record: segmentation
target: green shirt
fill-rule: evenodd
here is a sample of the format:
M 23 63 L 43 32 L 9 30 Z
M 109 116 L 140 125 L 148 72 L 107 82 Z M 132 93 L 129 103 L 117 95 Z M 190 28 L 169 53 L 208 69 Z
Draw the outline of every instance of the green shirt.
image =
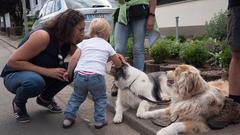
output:
M 128 22 L 127 17 L 126 11 L 128 10 L 130 6 L 138 5 L 142 4 L 149 5 L 149 0 L 131 0 L 127 2 L 126 2 L 123 4 L 118 4 L 119 9 L 118 22 L 123 23 L 121 24 L 127 25 Z

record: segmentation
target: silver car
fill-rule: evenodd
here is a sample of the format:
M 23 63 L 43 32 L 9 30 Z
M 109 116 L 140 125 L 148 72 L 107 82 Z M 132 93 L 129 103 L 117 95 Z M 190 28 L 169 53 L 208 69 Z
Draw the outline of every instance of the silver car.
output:
M 112 13 L 114 12 L 115 8 L 114 9 L 108 0 L 47 0 L 46 2 L 40 11 L 38 20 L 35 21 L 32 27 L 33 31 L 34 30 L 38 28 L 47 20 L 48 20 L 62 12 L 68 9 L 74 9 L 79 11 L 84 15 L 85 19 L 85 31 L 86 33 L 91 20 L 94 18 L 99 18 L 99 17 L 107 19 L 112 26 Z

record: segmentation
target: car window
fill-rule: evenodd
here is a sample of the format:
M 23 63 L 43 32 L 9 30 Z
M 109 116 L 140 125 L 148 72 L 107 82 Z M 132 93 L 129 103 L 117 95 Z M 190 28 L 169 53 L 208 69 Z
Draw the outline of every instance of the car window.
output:
M 62 8 L 61 4 L 61 0 L 56 0 L 55 3 L 54 11 L 58 11 Z
M 53 12 L 54 10 L 54 1 L 52 0 L 48 2 L 46 7 L 45 14 L 43 15 L 47 15 Z
M 87 8 L 102 7 L 111 7 L 111 6 L 108 0 L 66 0 L 66 4 L 68 8 L 74 9 L 81 8 Z

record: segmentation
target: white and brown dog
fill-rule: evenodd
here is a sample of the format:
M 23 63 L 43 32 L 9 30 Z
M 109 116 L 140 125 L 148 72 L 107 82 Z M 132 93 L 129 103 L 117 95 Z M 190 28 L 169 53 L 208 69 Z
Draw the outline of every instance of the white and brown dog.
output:
M 127 110 L 129 108 L 137 109 L 137 111 L 136 116 L 141 118 L 143 113 L 146 111 L 148 111 L 150 107 L 155 105 L 152 103 L 160 103 L 165 104 L 169 103 L 168 99 L 170 99 L 170 96 L 168 92 L 161 89 L 161 87 L 159 84 L 159 77 L 163 74 L 167 74 L 163 72 L 157 72 L 148 74 L 148 75 L 126 63 L 119 69 L 112 68 L 111 73 L 115 78 L 115 84 L 118 88 L 118 93 L 116 101 L 115 114 L 113 121 L 115 123 L 121 123 L 123 118 L 123 112 Z
M 199 70 L 192 66 L 188 65 L 180 65 L 173 71 L 167 71 L 167 79 L 161 81 L 160 84 L 170 91 L 172 91 L 171 102 L 169 106 L 165 108 L 152 111 L 145 112 L 142 116 L 144 118 L 165 118 L 171 119 L 172 123 L 166 127 L 158 131 L 156 135 L 175 135 L 181 133 L 190 133 L 194 134 L 200 132 L 205 132 L 209 130 L 209 128 L 206 123 L 208 118 L 219 113 L 223 107 L 225 98 L 228 94 L 228 82 L 220 80 L 207 83 L 201 76 Z M 169 85 L 167 83 L 169 82 L 173 82 Z M 172 81 L 166 81 L 170 79 Z

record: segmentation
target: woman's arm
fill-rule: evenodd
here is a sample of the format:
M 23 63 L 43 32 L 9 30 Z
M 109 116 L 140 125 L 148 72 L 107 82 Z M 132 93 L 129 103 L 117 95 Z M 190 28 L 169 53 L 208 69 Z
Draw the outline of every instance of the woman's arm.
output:
M 46 69 L 42 67 L 40 67 L 29 62 L 31 59 L 39 54 L 45 49 L 46 49 L 48 45 L 50 40 L 50 36 L 49 35 L 46 31 L 42 30 L 38 30 L 30 35 L 29 39 L 19 48 L 13 53 L 7 63 L 7 65 L 15 69 L 20 70 L 25 70 L 37 72 L 37 73 L 45 75 L 46 73 Z
M 7 63 L 7 65 L 17 70 L 33 71 L 42 75 L 61 80 L 63 80 L 63 75 L 66 70 L 63 68 L 47 68 L 35 65 L 29 62 L 29 60 L 30 60 L 41 53 L 42 51 L 46 49 L 50 41 L 50 37 L 48 33 L 46 31 L 42 30 L 38 30 L 30 35 L 29 39 L 19 48 L 14 52 Z

